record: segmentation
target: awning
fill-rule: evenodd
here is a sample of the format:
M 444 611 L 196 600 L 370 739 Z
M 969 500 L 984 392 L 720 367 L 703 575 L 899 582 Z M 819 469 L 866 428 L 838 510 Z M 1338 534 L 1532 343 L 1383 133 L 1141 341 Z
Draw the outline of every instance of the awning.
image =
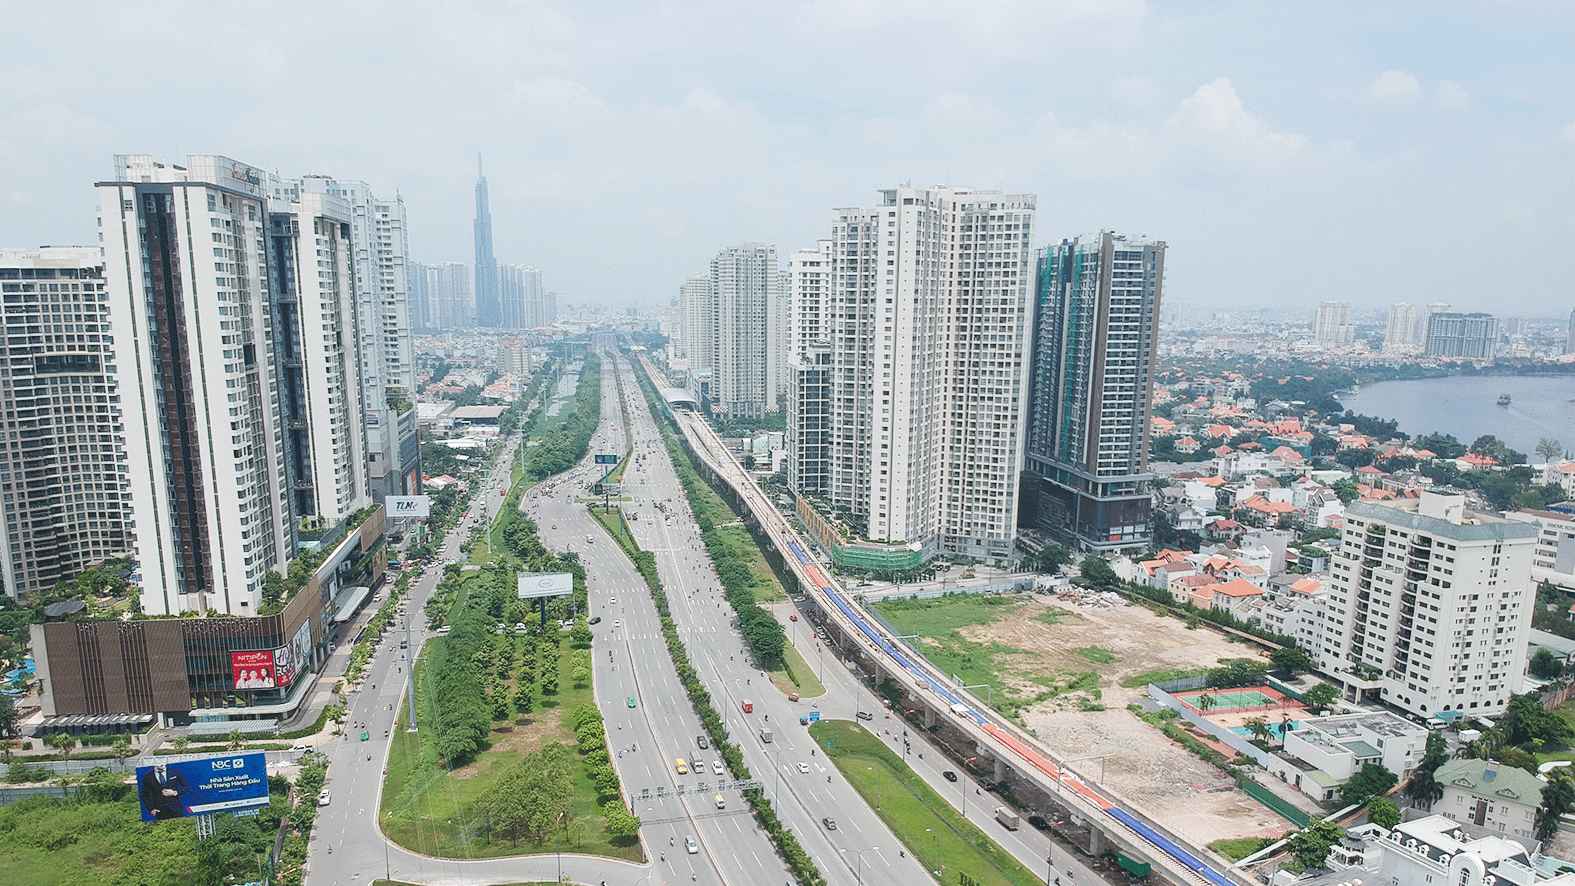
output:
M 332 623 L 337 624 L 350 620 L 371 595 L 371 588 L 364 586 L 352 586 L 341 592 L 336 598 L 337 609 L 332 619 Z

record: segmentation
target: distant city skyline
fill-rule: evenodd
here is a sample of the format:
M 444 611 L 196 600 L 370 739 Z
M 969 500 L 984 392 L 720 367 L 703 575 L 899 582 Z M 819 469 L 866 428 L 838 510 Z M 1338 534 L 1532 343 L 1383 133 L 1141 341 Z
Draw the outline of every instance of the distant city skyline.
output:
M 412 258 L 432 265 L 473 260 L 472 157 L 487 156 L 496 261 L 538 267 L 566 303 L 631 306 L 667 303 L 675 285 L 720 250 L 742 242 L 776 243 L 785 255 L 822 237 L 837 205 L 872 203 L 890 182 L 1001 187 L 1043 195 L 1042 231 L 1110 230 L 1163 235 L 1176 251 L 1165 286 L 1170 298 L 1206 309 L 1350 302 L 1353 312 L 1444 301 L 1460 309 L 1565 317 L 1575 303 L 1564 247 L 1575 238 L 1567 197 L 1575 188 L 1575 66 L 1562 41 L 1575 29 L 1575 6 L 1246 4 L 856 2 L 620 4 L 402 4 L 395 0 L 370 20 L 355 6 L 285 3 L 260 16 L 233 6 L 186 16 L 149 2 L 92 3 L 88 15 L 41 3 L 10 9 L 16 41 L 0 64 L 12 130 L 33 133 L 0 146 L 12 174 L 0 190 L 0 246 L 95 245 L 91 182 L 109 175 L 104 157 L 132 149 L 175 163 L 191 152 L 263 155 L 283 169 L 328 173 L 355 168 L 374 192 L 404 199 Z M 253 76 L 196 80 L 178 108 L 153 116 L 120 95 L 151 94 L 186 75 L 174 47 L 221 40 L 260 50 Z M 1511 243 L 1511 262 L 1459 262 L 1486 240 Z M 109 67 L 123 45 L 147 47 L 146 64 Z M 943 50 L 957 65 L 914 64 Z M 372 26 L 376 39 L 344 42 Z

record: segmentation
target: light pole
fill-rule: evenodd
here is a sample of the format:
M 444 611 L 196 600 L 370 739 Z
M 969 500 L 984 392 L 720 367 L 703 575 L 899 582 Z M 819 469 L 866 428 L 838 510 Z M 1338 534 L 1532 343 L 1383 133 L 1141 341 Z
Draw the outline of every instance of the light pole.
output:
M 931 828 L 926 828 L 925 833 L 932 833 L 933 842 L 934 864 L 933 875 L 939 878 L 940 872 L 938 845 L 938 840 L 939 834 Z
M 845 853 L 850 852 L 856 854 L 856 881 L 862 883 L 861 871 L 862 869 L 862 853 L 868 851 L 878 851 L 879 847 L 871 847 L 860 849 L 854 849 L 848 848 L 840 850 Z

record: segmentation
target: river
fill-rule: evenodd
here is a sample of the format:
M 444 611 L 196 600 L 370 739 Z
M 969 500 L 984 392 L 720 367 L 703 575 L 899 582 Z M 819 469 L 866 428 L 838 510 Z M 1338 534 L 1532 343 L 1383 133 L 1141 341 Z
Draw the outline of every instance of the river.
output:
M 1452 435 L 1467 446 L 1483 434 L 1493 434 L 1513 449 L 1525 453 L 1531 461 L 1539 461 L 1533 452 L 1540 438 L 1551 437 L 1561 441 L 1565 449 L 1575 449 L 1575 376 L 1463 376 L 1375 383 L 1340 398 L 1343 406 L 1356 413 L 1396 420 L 1401 431 L 1416 436 L 1437 431 Z M 1499 396 L 1506 393 L 1512 396 L 1512 404 L 1502 407 L 1495 404 Z

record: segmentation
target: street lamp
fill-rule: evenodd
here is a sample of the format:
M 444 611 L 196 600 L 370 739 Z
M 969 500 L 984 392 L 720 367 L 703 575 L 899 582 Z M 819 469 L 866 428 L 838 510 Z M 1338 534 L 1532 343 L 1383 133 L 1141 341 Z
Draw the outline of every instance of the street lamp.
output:
M 940 877 L 940 871 L 938 845 L 938 840 L 939 834 L 931 828 L 926 828 L 924 832 L 932 833 L 933 843 L 934 863 L 933 876 Z
M 872 847 L 861 849 L 857 849 L 847 848 L 840 850 L 845 853 L 851 852 L 855 854 L 857 859 L 856 866 L 856 881 L 862 883 L 861 871 L 862 869 L 862 853 L 868 851 L 878 851 L 879 847 Z

